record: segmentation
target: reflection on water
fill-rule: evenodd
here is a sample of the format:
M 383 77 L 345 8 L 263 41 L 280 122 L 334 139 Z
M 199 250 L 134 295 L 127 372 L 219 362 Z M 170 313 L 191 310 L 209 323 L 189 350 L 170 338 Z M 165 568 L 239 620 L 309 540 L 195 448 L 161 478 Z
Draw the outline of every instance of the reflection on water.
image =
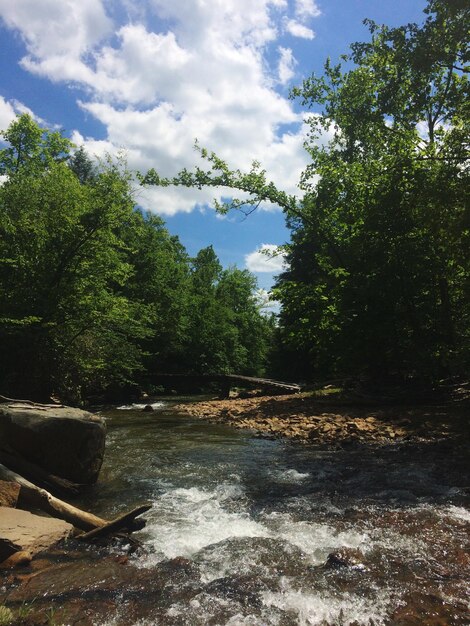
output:
M 134 624 L 305 625 L 465 624 L 467 582 L 470 571 L 467 553 L 470 521 L 467 505 L 468 468 L 465 450 L 445 444 L 323 450 L 284 441 L 253 438 L 250 433 L 173 414 L 169 403 L 158 403 L 154 412 L 144 413 L 136 407 L 106 412 L 109 431 L 106 457 L 99 486 L 81 503 L 108 517 L 145 501 L 153 502 L 146 529 L 140 535 L 149 552 L 135 563 L 144 576 L 169 562 L 178 568 L 190 568 L 190 582 L 168 574 L 166 600 L 142 602 L 130 612 L 111 612 L 107 624 Z M 122 607 L 126 606 L 126 591 L 122 589 Z M 338 555 L 326 561 L 332 552 Z

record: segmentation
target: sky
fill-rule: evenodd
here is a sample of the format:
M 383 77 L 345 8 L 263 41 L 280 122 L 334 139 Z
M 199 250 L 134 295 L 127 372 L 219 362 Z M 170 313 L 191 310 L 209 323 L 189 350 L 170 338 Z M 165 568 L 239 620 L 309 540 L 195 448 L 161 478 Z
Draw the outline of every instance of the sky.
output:
M 298 195 L 297 182 L 309 158 L 302 145 L 305 137 L 304 111 L 288 97 L 290 89 L 312 73 L 321 74 L 324 61 L 328 56 L 334 61 L 348 51 L 349 43 L 368 40 L 370 34 L 362 22 L 365 17 L 393 26 L 423 19 L 424 0 L 221 0 L 0 0 L 0 129 L 5 129 L 18 113 L 29 112 L 42 126 L 61 129 L 78 146 L 83 145 L 92 156 L 124 151 L 130 168 L 144 172 L 152 166 L 164 176 L 175 175 L 181 168 L 202 165 L 194 148 L 196 138 L 201 146 L 214 151 L 232 167 L 247 170 L 255 158 L 279 188 Z M 139 205 L 162 216 L 170 233 L 178 235 L 191 256 L 211 243 L 223 265 L 254 271 L 262 288 L 268 289 L 283 266 L 282 256 L 275 254 L 277 247 L 290 239 L 281 210 L 273 206 L 262 206 L 248 218 L 234 213 L 222 218 L 210 207 L 217 190 L 159 189 L 153 188 L 137 192 Z

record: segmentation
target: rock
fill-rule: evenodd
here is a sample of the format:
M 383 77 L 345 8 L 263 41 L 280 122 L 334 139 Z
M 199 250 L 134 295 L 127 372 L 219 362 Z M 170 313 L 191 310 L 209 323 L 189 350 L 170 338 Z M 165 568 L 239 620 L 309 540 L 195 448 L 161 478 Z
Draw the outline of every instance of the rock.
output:
M 0 564 L 0 569 L 12 569 L 20 566 L 29 564 L 32 560 L 32 554 L 28 551 L 21 550 L 16 552 L 9 557 Z
M 106 429 L 103 418 L 79 409 L 68 407 L 48 407 L 20 404 L 0 404 L 0 445 L 5 445 L 17 452 L 28 461 L 35 463 L 50 473 L 77 483 L 90 484 L 96 482 L 103 459 Z
M 54 518 L 38 516 L 23 510 L 4 507 L 0 507 L 0 535 L 3 539 L 12 543 L 19 551 L 26 552 L 31 556 L 50 547 L 59 541 L 69 536 L 73 530 L 73 526 L 66 522 Z
M 0 564 L 7 559 L 13 554 L 21 549 L 21 545 L 15 544 L 10 540 L 5 538 L 0 538 Z
M 362 569 L 360 570 L 366 569 L 362 562 L 363 556 L 361 551 L 350 548 L 343 548 L 328 555 L 325 567 L 332 569 L 340 568 L 347 567 L 345 568 Z
M 0 481 L 0 506 L 11 507 L 15 507 L 17 502 L 20 490 L 20 485 L 17 483 L 5 481 Z
M 152 405 L 147 404 L 149 405 L 145 405 L 143 409 L 142 408 L 142 412 L 153 412 L 154 410 L 152 406 Z

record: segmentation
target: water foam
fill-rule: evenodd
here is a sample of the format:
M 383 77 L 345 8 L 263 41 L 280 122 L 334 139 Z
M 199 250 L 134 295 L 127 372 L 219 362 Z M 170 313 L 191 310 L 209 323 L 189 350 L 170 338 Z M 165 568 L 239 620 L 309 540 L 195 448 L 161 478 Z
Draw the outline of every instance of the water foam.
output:
M 294 469 L 288 469 L 288 470 L 273 472 L 272 475 L 275 480 L 280 483 L 290 483 L 295 484 L 300 483 L 309 478 L 310 474 L 308 473 L 302 473 Z
M 447 507 L 444 511 L 448 516 L 459 521 L 470 522 L 470 511 L 464 508 L 451 505 L 451 506 Z
M 282 585 L 284 589 L 280 592 L 263 592 L 263 602 L 268 607 L 274 607 L 287 612 L 295 612 L 298 626 L 322 626 L 326 624 L 354 624 L 358 626 L 380 626 L 384 624 L 387 614 L 390 600 L 388 594 L 381 592 L 376 593 L 375 598 L 367 598 L 349 594 L 330 595 L 324 592 L 315 593 L 296 590 L 291 587 L 288 579 L 282 579 Z
M 282 539 L 295 545 L 308 555 L 312 564 L 318 564 L 323 563 L 330 552 L 343 547 L 358 549 L 366 551 L 370 543 L 369 533 L 350 530 L 339 532 L 331 525 L 307 521 L 293 521 L 291 515 L 284 513 L 272 513 L 265 517 L 273 536 Z
M 232 537 L 268 537 L 268 531 L 263 525 L 250 518 L 249 514 L 243 511 L 233 512 L 224 507 L 225 502 L 243 497 L 243 491 L 239 485 L 223 484 L 212 490 L 205 490 L 194 487 L 190 488 L 178 488 L 167 492 L 155 501 L 149 516 L 146 530 L 150 537 L 148 542 L 157 553 L 161 553 L 168 558 L 179 556 L 189 557 L 205 547 Z
M 146 407 L 148 406 L 152 407 L 153 410 L 158 409 L 164 406 L 165 402 L 161 401 L 157 401 L 157 402 L 143 404 L 141 403 L 133 403 L 128 405 L 124 405 L 116 407 L 119 410 L 142 410 Z

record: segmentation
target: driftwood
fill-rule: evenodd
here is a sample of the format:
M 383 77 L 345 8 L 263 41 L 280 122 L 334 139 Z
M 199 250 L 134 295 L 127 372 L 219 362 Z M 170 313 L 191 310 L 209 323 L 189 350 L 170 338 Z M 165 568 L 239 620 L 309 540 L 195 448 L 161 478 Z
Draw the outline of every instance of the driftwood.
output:
M 65 405 L 58 403 L 47 404 L 39 403 L 30 400 L 16 399 L 11 398 L 4 396 L 0 394 L 0 403 L 13 403 L 16 405 L 20 404 L 21 405 L 28 405 L 22 408 L 37 408 L 35 409 L 44 408 L 63 408 Z
M 37 465 L 27 460 L 23 457 L 9 448 L 10 449 L 0 449 L 0 462 L 12 470 L 18 472 L 23 476 L 38 485 L 52 490 L 52 492 L 67 495 L 78 495 L 82 486 L 78 484 L 50 473 Z
M 106 525 L 108 521 L 84 511 L 67 503 L 29 481 L 22 476 L 0 464 L 0 479 L 7 480 L 18 483 L 21 487 L 20 494 L 20 501 L 29 507 L 38 508 L 54 517 L 64 520 L 70 523 L 74 526 L 82 530 L 87 531 Z
M 127 513 L 111 521 L 104 526 L 97 528 L 78 536 L 77 538 L 84 541 L 87 541 L 113 534 L 123 529 L 139 530 L 145 526 L 145 520 L 135 520 L 135 518 L 148 511 L 151 507 L 151 505 L 142 505 Z
M 142 529 L 145 525 L 145 520 L 134 519 L 150 509 L 152 505 L 143 505 L 111 521 L 106 520 L 73 506 L 54 496 L 44 489 L 40 488 L 19 474 L 0 464 L 0 479 L 17 483 L 20 487 L 20 502 L 24 503 L 27 507 L 38 508 L 52 516 L 61 519 L 70 523 L 75 527 L 85 532 L 78 537 L 82 540 L 87 540 L 112 535 L 123 529 L 132 532 Z

